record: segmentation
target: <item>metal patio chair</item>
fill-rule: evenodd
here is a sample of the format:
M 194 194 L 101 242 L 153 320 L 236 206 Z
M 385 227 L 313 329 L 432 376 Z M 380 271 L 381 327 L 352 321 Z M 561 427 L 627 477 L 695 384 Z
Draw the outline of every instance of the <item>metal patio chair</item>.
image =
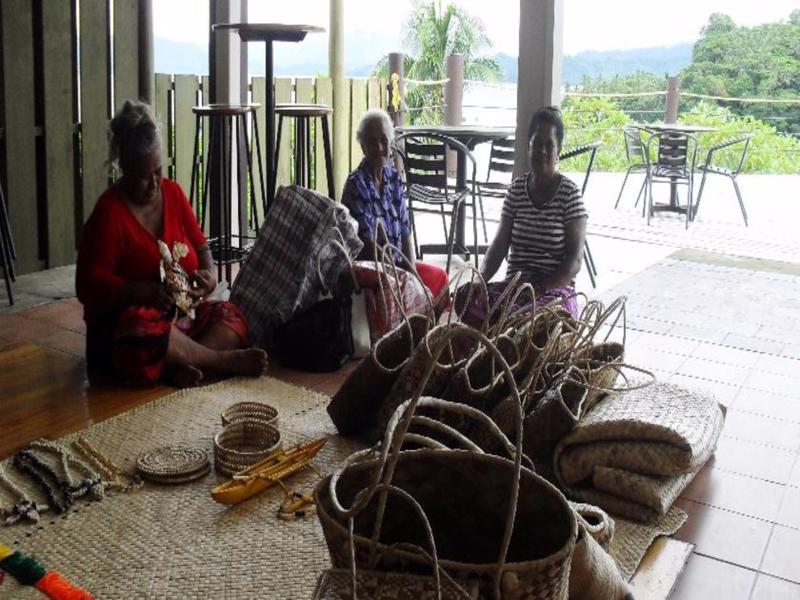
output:
M 637 173 L 647 174 L 648 162 L 645 154 L 646 148 L 641 135 L 641 131 L 638 127 L 632 126 L 624 126 L 623 131 L 627 160 L 629 164 L 614 207 L 616 209 L 619 204 L 628 178 L 631 173 Z M 646 188 L 647 178 L 645 177 L 636 199 L 634 206 L 638 206 L 642 193 Z
M 448 272 L 454 248 L 459 212 L 469 207 L 472 211 L 474 250 L 474 259 L 477 267 L 479 256 L 477 223 L 475 206 L 476 190 L 476 162 L 474 156 L 463 143 L 448 136 L 431 132 L 422 134 L 409 132 L 395 137 L 394 150 L 402 158 L 409 213 L 417 258 L 422 258 L 414 215 L 418 213 L 440 214 L 446 239 L 447 257 L 446 269 Z M 471 165 L 471 176 L 467 178 L 471 186 L 463 190 L 454 190 L 448 181 L 447 170 L 447 150 L 453 150 L 464 155 Z M 446 219 L 449 215 L 450 221 L 449 229 Z
M 511 182 L 511 177 L 514 166 L 514 158 L 515 138 L 511 137 L 499 139 L 492 141 L 486 180 L 477 183 L 478 201 L 484 236 L 484 240 L 488 242 L 488 237 L 484 213 L 483 202 L 484 197 L 504 199 L 507 190 Z M 500 174 L 502 179 L 493 178 L 493 174 Z
M 595 141 L 595 142 L 577 147 L 561 153 L 558 160 L 562 162 L 585 154 L 590 153 L 588 162 L 581 188 L 581 195 L 584 196 L 595 158 L 598 148 L 603 145 L 601 141 Z M 596 288 L 596 280 L 597 270 L 587 237 L 584 244 L 584 263 L 586 264 L 592 287 Z
M 698 144 L 697 139 L 692 135 L 668 130 L 653 132 L 646 143 L 645 157 L 648 165 L 647 176 L 647 192 L 642 214 L 647 216 L 647 222 L 649 226 L 651 217 L 656 210 L 671 210 L 686 213 L 685 226 L 687 230 L 693 211 L 693 194 L 694 174 Z M 671 187 L 670 205 L 654 206 L 652 188 L 654 183 L 669 183 Z M 687 205 L 685 210 L 678 207 L 677 194 L 678 185 L 685 185 L 687 189 Z M 654 163 L 651 157 L 655 154 L 656 158 Z
M 700 205 L 707 174 L 712 174 L 721 175 L 730 178 L 737 196 L 742 215 L 746 226 L 748 226 L 748 219 L 746 210 L 736 178 L 741 171 L 743 167 L 752 136 L 752 134 L 746 134 L 720 143 L 713 146 L 709 149 L 704 163 L 697 166 L 697 170 L 703 173 L 691 220 L 694 220 Z M 742 152 L 739 158 L 737 166 L 733 170 L 714 164 L 714 155 L 719 151 L 739 144 L 743 144 Z

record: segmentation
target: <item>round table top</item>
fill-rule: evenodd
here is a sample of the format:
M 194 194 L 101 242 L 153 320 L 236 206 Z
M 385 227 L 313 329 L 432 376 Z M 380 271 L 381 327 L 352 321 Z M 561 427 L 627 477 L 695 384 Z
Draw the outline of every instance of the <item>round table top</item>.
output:
M 283 103 L 275 105 L 275 114 L 294 117 L 309 117 L 324 116 L 333 112 L 332 108 L 328 106 L 320 104 Z
M 253 112 L 262 105 L 258 103 L 252 103 L 240 105 L 214 104 L 195 106 L 192 109 L 193 113 L 200 115 L 222 115 L 229 116 L 242 115 Z
M 647 123 L 643 124 L 636 124 L 635 126 L 643 129 L 657 131 L 673 131 L 683 133 L 701 133 L 717 131 L 717 128 L 707 126 L 676 123 Z
M 455 138 L 479 138 L 494 139 L 514 136 L 516 132 L 516 128 L 512 126 L 490 126 L 468 125 L 425 125 L 421 126 L 413 125 L 395 126 L 395 131 L 399 133 L 434 133 L 449 136 Z
M 212 31 L 221 30 L 236 30 L 243 41 L 274 41 L 297 42 L 301 41 L 305 38 L 307 33 L 320 33 L 325 32 L 324 28 L 315 25 L 299 24 L 267 23 L 219 23 L 212 26 Z

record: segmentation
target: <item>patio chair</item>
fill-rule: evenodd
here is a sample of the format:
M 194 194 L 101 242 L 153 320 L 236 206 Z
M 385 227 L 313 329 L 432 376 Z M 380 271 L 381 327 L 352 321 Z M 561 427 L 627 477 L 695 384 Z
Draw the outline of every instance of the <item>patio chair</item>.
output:
M 464 144 L 448 136 L 432 133 L 419 134 L 411 132 L 396 136 L 393 149 L 402 158 L 409 213 L 417 258 L 422 258 L 421 248 L 414 213 L 441 214 L 447 249 L 446 271 L 449 271 L 456 238 L 456 230 L 459 213 L 468 207 L 472 208 L 472 214 L 475 264 L 478 265 L 478 235 L 475 205 L 476 189 L 476 162 L 474 156 Z M 467 177 L 472 187 L 462 190 L 455 190 L 448 184 L 446 156 L 449 149 L 462 154 L 471 164 L 471 177 Z M 448 229 L 446 216 L 450 216 L 450 225 Z M 471 194 L 472 200 L 467 200 Z
M 653 132 L 646 143 L 645 157 L 648 165 L 647 174 L 647 191 L 643 208 L 643 217 L 646 213 L 648 226 L 652 215 L 657 210 L 670 210 L 686 213 L 685 227 L 688 228 L 692 213 L 694 174 L 698 144 L 697 139 L 691 135 L 668 130 Z M 653 183 L 669 183 L 671 187 L 671 196 L 669 206 L 654 206 L 652 189 Z M 677 195 L 677 185 L 685 185 L 687 189 L 687 205 L 684 210 L 678 206 Z M 655 152 L 657 160 L 653 163 L 651 158 Z
M 713 146 L 709 149 L 704 163 L 697 166 L 697 169 L 703 173 L 696 202 L 691 219 L 694 220 L 700 205 L 707 174 L 713 174 L 722 175 L 731 179 L 735 190 L 745 225 L 748 226 L 748 219 L 745 207 L 736 178 L 741 171 L 743 167 L 752 136 L 752 134 L 746 134 L 723 142 Z M 723 149 L 732 147 L 739 144 L 743 144 L 742 152 L 739 158 L 737 167 L 732 170 L 714 164 L 714 156 L 716 152 Z
M 618 207 L 628 178 L 631 173 L 642 173 L 646 175 L 648 166 L 648 162 L 645 153 L 646 148 L 641 136 L 641 131 L 638 127 L 632 126 L 624 126 L 623 130 L 627 160 L 629 164 L 617 199 L 614 206 L 615 210 Z M 638 206 L 642 193 L 646 189 L 647 178 L 645 177 L 636 199 L 634 206 Z
M 503 199 L 511 182 L 511 176 L 514 166 L 514 159 L 515 137 L 497 139 L 492 142 L 486 180 L 477 184 L 478 200 L 484 236 L 484 240 L 488 242 L 488 237 L 484 213 L 483 202 L 484 197 Z M 493 177 L 493 174 L 500 174 L 502 178 Z
M 592 169 L 598 148 L 603 144 L 600 140 L 592 143 L 580 146 L 561 153 L 558 160 L 562 162 L 590 152 L 588 162 L 581 188 L 581 193 L 584 197 L 585 192 Z M 597 270 L 589 244 L 588 239 L 586 239 L 584 245 L 584 263 L 586 264 L 592 287 L 596 288 L 596 280 Z

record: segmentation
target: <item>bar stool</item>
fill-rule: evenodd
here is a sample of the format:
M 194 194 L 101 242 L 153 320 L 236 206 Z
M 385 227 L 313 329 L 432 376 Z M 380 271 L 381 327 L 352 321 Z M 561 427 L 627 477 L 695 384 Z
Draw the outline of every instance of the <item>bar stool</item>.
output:
M 328 106 L 316 104 L 276 104 L 275 113 L 279 118 L 277 134 L 273 180 L 277 179 L 277 169 L 284 118 L 287 117 L 296 119 L 296 124 L 294 140 L 295 178 L 295 184 L 305 187 L 310 187 L 312 169 L 311 156 L 311 140 L 310 127 L 312 119 L 319 117 L 322 127 L 324 150 L 329 197 L 335 200 L 328 116 L 334 111 Z
M 207 215 L 211 214 L 212 237 L 208 241 L 218 269 L 218 280 L 221 281 L 224 267 L 227 281 L 231 282 L 231 264 L 242 262 L 248 249 L 246 244 L 254 242 L 255 237 L 247 235 L 244 230 L 234 235 L 232 227 L 232 196 L 231 191 L 234 175 L 232 134 L 235 130 L 244 143 L 249 186 L 244 182 L 241 168 L 236 168 L 238 190 L 245 190 L 246 198 L 244 209 L 249 215 L 248 224 L 258 231 L 259 227 L 256 194 L 256 186 L 260 193 L 263 213 L 267 210 L 266 195 L 256 112 L 260 104 L 234 105 L 211 104 L 191 108 L 196 118 L 196 126 L 189 199 L 204 230 Z M 260 177 L 258 187 L 253 174 L 252 149 L 248 134 L 247 115 L 252 116 L 257 165 Z M 210 175 L 213 169 L 219 174 L 219 190 L 209 205 Z M 199 142 L 204 118 L 208 121 L 209 140 L 203 140 L 203 151 Z M 202 169 L 203 189 L 198 189 L 198 168 Z M 244 224 L 244 220 L 240 217 L 240 224 Z M 202 161 L 205 153 L 205 165 Z
M 2 265 L 6 289 L 9 301 L 9 305 L 13 305 L 14 301 L 11 283 L 16 281 L 15 274 L 14 260 L 16 260 L 16 252 L 11 233 L 5 198 L 2 187 L 0 184 L 0 262 Z

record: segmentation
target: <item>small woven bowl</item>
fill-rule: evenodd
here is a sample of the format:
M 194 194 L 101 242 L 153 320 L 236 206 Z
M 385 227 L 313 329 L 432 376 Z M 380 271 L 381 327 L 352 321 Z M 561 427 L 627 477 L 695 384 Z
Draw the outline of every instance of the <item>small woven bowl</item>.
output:
M 242 421 L 257 421 L 273 425 L 277 427 L 279 422 L 278 415 L 278 411 L 270 405 L 263 403 L 246 401 L 248 402 L 238 402 L 226 408 L 221 415 L 221 420 L 223 426 Z
M 215 468 L 219 473 L 229 476 L 242 470 L 260 461 L 281 449 L 281 435 L 276 426 L 259 421 L 238 421 L 225 426 L 214 438 L 214 446 Z

